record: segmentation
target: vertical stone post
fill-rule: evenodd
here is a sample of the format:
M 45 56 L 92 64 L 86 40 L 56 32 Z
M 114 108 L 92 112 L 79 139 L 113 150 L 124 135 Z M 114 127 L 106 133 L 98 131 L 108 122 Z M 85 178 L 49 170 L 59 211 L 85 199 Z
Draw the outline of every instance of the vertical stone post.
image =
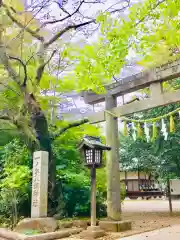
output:
M 168 176 L 167 183 L 168 197 L 169 206 L 169 210 L 170 214 L 171 215 L 173 211 L 172 206 L 172 198 L 171 193 L 170 180 Z
M 116 221 L 121 220 L 121 213 L 120 192 L 120 180 L 119 159 L 119 142 L 118 123 L 118 119 L 107 113 L 106 114 L 106 144 L 111 147 L 111 151 L 107 151 L 107 161 L 106 165 L 107 171 L 107 213 L 109 218 Z M 107 95 L 106 100 L 106 109 L 109 110 L 112 108 L 117 106 L 117 99 L 111 95 Z
M 96 226 L 96 168 L 93 166 L 91 169 L 91 226 Z
M 47 217 L 47 213 L 48 193 L 48 152 L 42 151 L 36 151 L 38 152 L 34 152 L 33 159 L 33 170 L 32 189 L 32 194 L 31 213 L 31 218 L 34 218 Z
M 158 83 L 152 83 L 149 88 L 150 90 L 150 97 L 153 98 L 157 98 L 158 99 L 161 95 L 163 92 L 162 83 L 160 82 L 156 82 Z

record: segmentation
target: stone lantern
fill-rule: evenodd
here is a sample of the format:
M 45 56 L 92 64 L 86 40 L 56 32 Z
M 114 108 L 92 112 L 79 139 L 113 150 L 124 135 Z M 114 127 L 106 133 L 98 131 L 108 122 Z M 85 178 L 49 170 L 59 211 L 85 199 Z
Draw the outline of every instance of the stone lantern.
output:
M 83 153 L 84 157 L 85 165 L 89 168 L 98 168 L 102 167 L 102 156 L 103 150 L 111 150 L 111 148 L 101 143 L 101 141 L 99 137 L 86 136 L 80 144 L 79 147 L 80 151 Z
M 100 237 L 104 235 L 104 231 L 99 228 L 96 224 L 96 168 L 99 168 L 103 166 L 102 163 L 103 150 L 111 150 L 111 148 L 103 144 L 102 143 L 99 137 L 87 136 L 85 136 L 79 146 L 79 150 L 83 153 L 85 164 L 91 171 L 91 226 L 84 232 L 82 232 L 83 237 L 89 236 L 90 237 L 95 238 Z

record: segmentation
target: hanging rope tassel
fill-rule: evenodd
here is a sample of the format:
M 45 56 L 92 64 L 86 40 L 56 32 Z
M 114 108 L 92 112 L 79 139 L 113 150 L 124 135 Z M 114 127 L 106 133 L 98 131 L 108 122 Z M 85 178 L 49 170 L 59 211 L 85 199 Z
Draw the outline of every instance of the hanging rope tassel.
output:
M 163 135 L 166 141 L 167 139 L 168 134 L 166 125 L 163 119 L 169 118 L 170 117 L 169 123 L 170 127 L 169 126 L 170 133 L 176 132 L 175 131 L 175 122 L 173 116 L 175 113 L 179 113 L 179 120 L 180 118 L 180 108 L 178 108 L 173 111 L 166 114 L 165 115 L 154 118 L 148 119 L 140 119 L 140 120 L 123 117 L 117 115 L 107 110 L 105 110 L 105 112 L 116 118 L 121 118 L 121 120 L 124 124 L 124 134 L 125 136 L 129 135 L 127 122 L 130 123 L 132 123 L 132 136 L 135 142 L 136 140 L 136 139 L 143 136 L 143 128 L 140 124 L 144 124 L 144 131 L 147 141 L 149 142 L 150 138 L 152 141 L 156 139 L 158 135 L 158 129 L 156 125 L 157 122 L 161 120 L 162 122 L 162 127 L 161 132 L 163 132 Z M 150 130 L 148 126 L 147 127 L 147 123 L 153 123 L 152 133 L 152 137 L 150 137 Z
M 137 128 L 137 132 L 138 138 L 141 138 L 143 134 L 143 133 L 140 123 L 138 123 Z
M 147 142 L 151 141 L 150 140 L 150 130 L 146 122 L 144 124 L 144 131 Z
M 134 141 L 136 141 L 137 137 L 136 130 L 137 132 L 136 126 L 134 122 L 132 122 L 132 127 L 133 131 L 132 136 Z
M 153 122 L 153 127 L 152 140 L 153 141 L 157 138 L 158 132 L 156 124 L 156 122 Z
M 167 128 L 165 122 L 165 121 L 163 118 L 161 121 L 161 131 L 164 137 L 164 140 L 167 140 L 168 136 L 168 133 Z
M 174 119 L 172 114 L 170 117 L 170 133 L 176 132 L 175 131 L 175 124 Z
M 128 132 L 127 123 L 128 122 L 124 121 L 124 129 L 123 130 L 124 136 L 128 136 Z

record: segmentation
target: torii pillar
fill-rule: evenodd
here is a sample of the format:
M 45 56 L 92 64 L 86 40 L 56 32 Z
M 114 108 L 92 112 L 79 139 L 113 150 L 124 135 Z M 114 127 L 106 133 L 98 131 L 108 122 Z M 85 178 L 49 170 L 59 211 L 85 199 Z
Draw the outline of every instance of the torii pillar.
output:
M 107 171 L 107 210 L 108 218 L 117 221 L 121 220 L 121 212 L 120 191 L 120 178 L 119 161 L 120 157 L 119 156 L 119 138 L 118 123 L 118 119 L 107 113 L 106 114 L 106 144 L 111 147 L 111 151 L 107 151 L 107 161 L 106 165 Z M 117 99 L 116 97 L 111 95 L 107 95 L 105 100 L 106 106 L 106 110 L 109 110 L 117 106 Z

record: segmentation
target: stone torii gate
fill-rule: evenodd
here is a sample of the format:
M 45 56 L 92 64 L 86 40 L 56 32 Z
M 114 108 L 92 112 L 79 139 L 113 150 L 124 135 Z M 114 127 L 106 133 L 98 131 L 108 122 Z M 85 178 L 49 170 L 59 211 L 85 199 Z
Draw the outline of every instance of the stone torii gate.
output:
M 172 103 L 180 102 L 180 90 L 175 91 L 171 92 L 163 92 L 162 82 L 175 79 L 175 78 L 180 77 L 180 60 L 175 61 L 148 71 L 145 71 L 130 77 L 125 78 L 118 82 L 110 84 L 105 86 L 106 91 L 106 95 L 98 95 L 92 92 L 84 92 L 83 95 L 85 103 L 89 104 L 93 104 L 105 101 L 105 107 L 112 115 L 104 111 L 97 112 L 90 116 L 89 119 L 91 123 L 96 123 L 106 121 L 106 143 L 113 149 L 107 153 L 107 167 L 108 175 L 111 176 L 107 180 L 107 207 L 108 217 L 114 220 L 120 220 L 121 218 L 120 190 L 119 183 L 120 179 L 119 164 L 119 151 L 118 128 L 118 123 L 117 119 L 113 115 L 118 116 L 126 116 L 126 115 L 146 110 L 165 105 Z M 134 102 L 120 106 L 117 106 L 117 97 L 145 88 L 149 86 L 150 92 L 150 98 L 136 102 Z

